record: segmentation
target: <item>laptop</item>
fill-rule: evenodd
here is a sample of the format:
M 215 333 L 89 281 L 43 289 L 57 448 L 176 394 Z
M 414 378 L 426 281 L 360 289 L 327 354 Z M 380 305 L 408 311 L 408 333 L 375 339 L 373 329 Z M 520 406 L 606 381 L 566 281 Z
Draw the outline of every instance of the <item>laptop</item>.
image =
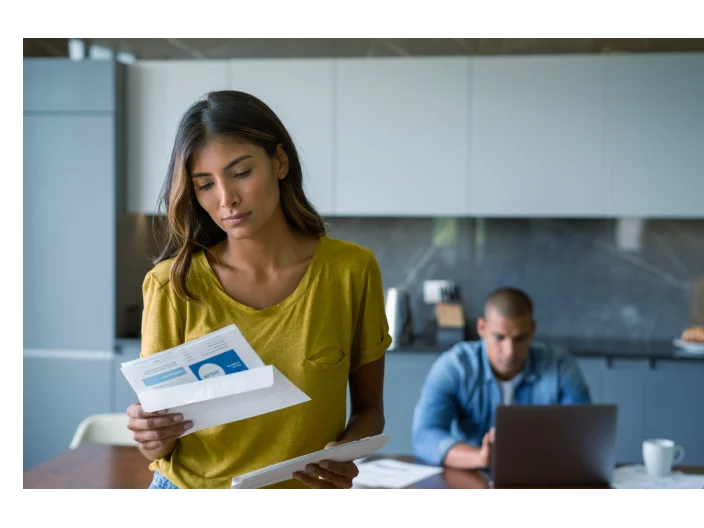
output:
M 500 406 L 496 409 L 495 436 L 492 452 L 491 468 L 487 476 L 492 486 L 569 485 L 609 485 L 614 474 L 617 409 L 617 405 L 590 405 L 522 405 Z

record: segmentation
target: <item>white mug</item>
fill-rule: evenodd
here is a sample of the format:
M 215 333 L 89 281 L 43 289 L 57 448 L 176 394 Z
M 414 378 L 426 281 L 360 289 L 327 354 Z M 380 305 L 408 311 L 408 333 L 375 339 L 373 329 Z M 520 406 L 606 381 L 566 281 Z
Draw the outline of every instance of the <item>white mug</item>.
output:
M 672 470 L 673 464 L 677 464 L 683 460 L 685 453 L 684 449 L 680 446 L 675 444 L 672 440 L 662 439 L 651 439 L 643 441 L 643 457 L 647 473 L 652 476 L 661 476 L 669 474 Z

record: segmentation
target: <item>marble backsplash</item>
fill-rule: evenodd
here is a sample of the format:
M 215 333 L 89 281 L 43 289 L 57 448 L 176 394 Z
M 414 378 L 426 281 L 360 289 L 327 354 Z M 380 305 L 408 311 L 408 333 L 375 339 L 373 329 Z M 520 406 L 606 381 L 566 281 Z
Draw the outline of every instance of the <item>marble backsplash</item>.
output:
M 414 332 L 423 333 L 432 319 L 432 308 L 422 302 L 422 284 L 425 279 L 451 279 L 460 286 L 465 310 L 472 331 L 486 294 L 499 286 L 513 286 L 525 290 L 534 302 L 539 335 L 544 337 L 655 340 L 672 340 L 692 321 L 704 321 L 704 227 L 704 220 L 627 220 L 587 219 L 361 218 L 326 217 L 330 236 L 355 242 L 374 251 L 381 268 L 384 287 L 405 287 L 411 295 Z M 141 282 L 151 265 L 145 256 L 154 253 L 149 218 L 138 215 L 122 215 L 118 223 L 118 337 L 137 337 L 141 315 Z
M 539 335 L 544 337 L 595 338 L 641 340 L 669 340 L 680 335 L 685 326 L 704 317 L 695 297 L 703 294 L 694 286 L 704 278 L 704 220 L 515 219 L 423 218 L 328 218 L 330 236 L 355 242 L 373 250 L 381 267 L 384 287 L 405 287 L 411 295 L 413 324 L 415 333 L 425 332 L 432 317 L 432 308 L 422 302 L 422 282 L 428 279 L 450 279 L 459 284 L 471 330 L 482 309 L 483 300 L 495 287 L 506 286 L 521 288 L 533 298 Z

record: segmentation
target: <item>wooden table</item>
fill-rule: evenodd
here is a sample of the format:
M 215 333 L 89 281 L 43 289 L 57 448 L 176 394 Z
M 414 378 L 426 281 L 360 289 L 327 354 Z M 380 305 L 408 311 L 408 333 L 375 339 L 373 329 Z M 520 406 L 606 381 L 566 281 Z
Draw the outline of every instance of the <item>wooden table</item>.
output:
M 136 447 L 110 446 L 86 443 L 74 450 L 66 452 L 24 473 L 24 488 L 63 489 L 116 488 L 131 489 L 148 488 L 153 476 L 148 467 L 148 462 Z M 488 484 L 480 472 L 445 469 L 443 472 L 413 485 L 410 489 L 488 489 Z M 676 469 L 689 473 L 704 474 L 704 467 L 677 467 Z M 406 456 L 388 457 L 378 456 L 374 458 L 393 458 L 414 463 L 413 457 Z
M 131 489 L 148 488 L 154 474 L 148 469 L 149 462 L 135 447 L 123 446 L 114 446 L 86 443 L 73 450 L 68 451 L 24 473 L 24 488 L 63 489 L 95 489 L 116 488 Z

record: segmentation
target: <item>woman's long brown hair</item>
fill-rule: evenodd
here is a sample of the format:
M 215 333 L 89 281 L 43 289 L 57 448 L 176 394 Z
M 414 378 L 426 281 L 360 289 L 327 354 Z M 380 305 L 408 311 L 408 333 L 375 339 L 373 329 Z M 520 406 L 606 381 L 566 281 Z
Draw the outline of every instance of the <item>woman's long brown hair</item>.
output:
M 272 157 L 275 153 L 278 144 L 282 145 L 288 157 L 289 167 L 286 178 L 278 180 L 281 204 L 287 223 L 306 234 L 320 236 L 325 235 L 325 226 L 322 219 L 305 195 L 303 188 L 302 171 L 297 151 L 287 130 L 273 111 L 259 99 L 246 93 L 228 90 L 211 92 L 190 107 L 180 121 L 171 155 L 166 179 L 161 191 L 158 208 L 159 212 L 166 215 L 166 221 L 154 223 L 161 248 L 159 255 L 154 260 L 155 264 L 170 258 L 175 258 L 170 270 L 170 280 L 175 292 L 185 300 L 200 301 L 187 289 L 187 281 L 194 253 L 200 249 L 208 249 L 225 238 L 226 234 L 212 219 L 197 201 L 189 171 L 189 163 L 192 153 L 211 139 L 217 137 L 231 137 L 245 140 L 260 146 Z

